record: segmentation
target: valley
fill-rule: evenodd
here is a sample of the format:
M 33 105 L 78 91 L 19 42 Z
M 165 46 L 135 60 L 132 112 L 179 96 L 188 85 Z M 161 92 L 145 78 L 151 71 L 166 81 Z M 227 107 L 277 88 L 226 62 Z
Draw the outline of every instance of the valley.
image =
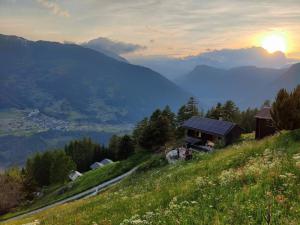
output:
M 125 0 L 73 0 L 0 0 L 0 225 L 300 225 L 300 0 L 257 1 L 219 0 L 206 1 L 188 0 Z

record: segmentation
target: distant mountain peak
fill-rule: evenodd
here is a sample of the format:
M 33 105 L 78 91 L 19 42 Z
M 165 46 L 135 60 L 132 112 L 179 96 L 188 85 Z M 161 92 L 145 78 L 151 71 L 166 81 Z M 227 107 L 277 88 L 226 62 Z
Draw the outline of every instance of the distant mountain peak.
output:
M 137 50 L 145 48 L 144 46 L 128 43 L 116 41 L 114 41 L 108 38 L 103 37 L 99 37 L 88 41 L 81 44 L 83 46 L 103 53 L 110 57 L 111 57 L 120 61 L 127 62 L 128 64 L 128 61 L 120 55 L 136 51 Z

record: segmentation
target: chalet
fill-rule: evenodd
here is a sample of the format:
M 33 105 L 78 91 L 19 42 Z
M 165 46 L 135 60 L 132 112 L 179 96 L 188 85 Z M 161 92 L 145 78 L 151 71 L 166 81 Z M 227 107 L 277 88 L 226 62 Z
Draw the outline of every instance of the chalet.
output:
M 107 158 L 103 159 L 100 163 L 104 165 L 110 164 L 114 162 L 113 161 L 109 159 L 105 159 Z
M 271 107 L 264 107 L 256 114 L 255 119 L 256 117 L 256 127 L 255 138 L 257 139 L 261 139 L 267 136 L 273 135 L 276 131 L 275 127 L 273 126 L 271 112 Z
M 79 177 L 83 175 L 79 172 L 77 171 L 72 171 L 69 175 L 69 179 L 73 181 L 77 179 Z
M 236 124 L 231 122 L 200 117 L 199 116 L 195 116 L 185 121 L 181 126 L 186 129 L 186 142 L 187 146 L 201 150 L 209 150 L 213 149 L 214 145 L 218 143 L 222 143 L 224 145 L 228 145 L 232 143 L 239 138 L 243 130 Z
M 90 167 L 90 169 L 95 170 L 96 169 L 104 166 L 105 165 L 100 162 L 94 162 Z

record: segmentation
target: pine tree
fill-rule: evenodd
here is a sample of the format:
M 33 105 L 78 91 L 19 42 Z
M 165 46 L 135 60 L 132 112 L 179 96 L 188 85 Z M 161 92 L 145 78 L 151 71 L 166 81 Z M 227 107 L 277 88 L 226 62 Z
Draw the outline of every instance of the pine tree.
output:
M 275 127 L 280 130 L 284 129 L 288 130 L 293 129 L 293 122 L 291 118 L 291 113 L 295 113 L 293 111 L 293 105 L 290 94 L 284 89 L 281 89 L 278 93 L 275 101 L 272 106 L 271 114 Z
M 229 100 L 227 101 L 226 101 L 222 108 L 222 117 L 223 115 L 222 119 L 224 119 L 224 120 L 233 122 L 237 121 L 239 113 L 239 111 L 238 107 L 236 107 L 235 103 L 233 101 Z
M 221 103 L 216 103 L 218 104 L 214 107 L 213 107 L 207 112 L 206 117 L 213 119 L 222 119 L 224 116 L 223 107 Z
M 290 114 L 292 118 L 293 124 L 293 129 L 299 129 L 300 127 L 300 85 L 298 85 L 294 90 L 291 95 L 291 100 L 293 104 L 293 110 Z
M 116 136 L 118 135 L 113 135 L 110 140 L 109 142 L 109 146 L 108 147 L 109 151 L 112 156 L 112 157 L 114 160 L 118 160 L 119 156 L 119 149 L 120 137 Z
M 175 121 L 175 116 L 172 112 L 169 107 L 167 107 L 162 111 L 158 110 L 154 111 L 150 118 L 147 125 L 143 130 L 138 141 L 138 144 L 143 147 L 150 150 L 155 150 L 160 147 L 164 145 L 174 137 Z
M 134 153 L 135 146 L 133 141 L 129 135 L 123 135 L 125 136 L 121 137 L 119 142 L 118 149 L 118 160 L 122 160 L 126 159 L 131 155 Z
M 74 162 L 72 160 L 64 151 L 60 150 L 56 150 L 51 152 L 52 154 L 52 161 L 50 169 L 50 182 L 51 184 L 62 183 L 67 180 L 68 180 L 68 176 L 70 172 L 76 168 L 76 166 Z
M 190 98 L 186 105 L 186 113 L 189 117 L 190 119 L 190 117 L 199 115 L 199 112 L 198 103 L 194 97 L 190 97 Z
M 144 118 L 144 119 L 137 123 L 137 125 L 136 125 L 134 130 L 133 131 L 132 136 L 135 143 L 138 144 L 139 140 L 140 140 L 141 136 L 146 128 L 147 128 L 149 122 L 147 117 Z
M 66 154 L 70 156 L 71 158 L 75 163 L 78 171 L 83 172 L 88 171 L 90 166 L 94 161 L 95 156 L 95 152 L 99 147 L 100 149 L 100 145 L 92 142 L 90 138 L 84 138 L 81 140 L 77 140 L 70 142 L 70 144 L 65 146 L 65 150 Z

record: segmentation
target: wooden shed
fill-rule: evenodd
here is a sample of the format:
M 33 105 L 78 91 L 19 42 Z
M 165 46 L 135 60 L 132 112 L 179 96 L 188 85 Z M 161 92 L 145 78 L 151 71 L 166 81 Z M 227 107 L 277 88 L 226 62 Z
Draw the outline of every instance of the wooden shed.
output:
M 255 138 L 257 139 L 261 139 L 267 136 L 273 135 L 276 131 L 275 127 L 273 125 L 271 113 L 271 107 L 264 107 L 257 113 L 255 117 L 256 119 L 256 127 Z
M 213 147 L 214 144 L 221 142 L 225 145 L 231 144 L 232 143 L 239 138 L 243 131 L 243 129 L 236 124 L 228 121 L 218 120 L 212 119 L 196 116 L 194 116 L 188 120 L 183 123 L 182 127 L 186 129 L 186 141 L 187 145 L 201 149 L 205 150 L 208 147 Z

